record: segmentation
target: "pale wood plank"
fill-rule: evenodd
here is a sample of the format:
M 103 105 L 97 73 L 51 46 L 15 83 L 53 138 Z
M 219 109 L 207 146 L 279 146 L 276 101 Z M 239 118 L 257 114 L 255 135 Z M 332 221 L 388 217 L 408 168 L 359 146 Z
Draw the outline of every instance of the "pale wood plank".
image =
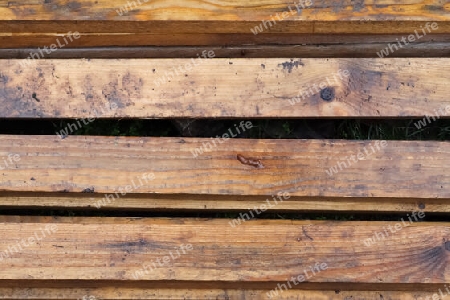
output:
M 192 63 L 191 59 L 147 59 L 39 60 L 23 65 L 25 60 L 0 60 L 2 75 L 0 79 L 0 117 L 31 118 L 86 118 L 96 116 L 95 110 L 100 111 L 99 118 L 125 117 L 130 118 L 159 118 L 180 117 L 195 118 L 218 117 L 228 118 L 249 117 L 400 117 L 421 117 L 425 114 L 436 115 L 438 109 L 441 117 L 448 117 L 450 109 L 450 86 L 446 81 L 450 73 L 450 60 L 445 58 L 339 59 L 270 59 L 204 59 L 195 61 L 196 66 L 184 72 L 173 69 Z M 325 101 L 321 93 L 325 88 L 334 89 L 334 96 Z M 295 102 L 294 99 L 304 91 L 304 97 Z M 109 109 L 115 104 L 118 109 Z M 40 101 L 33 98 L 35 94 Z

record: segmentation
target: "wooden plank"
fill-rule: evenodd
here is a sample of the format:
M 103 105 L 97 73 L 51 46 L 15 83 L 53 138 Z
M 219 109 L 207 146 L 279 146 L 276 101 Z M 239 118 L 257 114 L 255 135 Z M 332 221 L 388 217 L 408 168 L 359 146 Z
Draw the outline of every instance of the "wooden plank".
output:
M 0 299 L 19 299 L 48 300 L 52 299 L 113 300 L 138 299 L 153 300 L 169 299 L 176 300 L 216 300 L 239 299 L 262 300 L 271 300 L 267 295 L 268 290 L 256 289 L 220 289 L 216 288 L 202 289 L 193 286 L 188 288 L 178 289 L 142 287 L 138 288 L 125 288 L 117 287 L 93 288 L 30 288 L 26 287 L 10 288 L 0 288 Z M 336 300 L 349 299 L 368 300 L 379 299 L 402 300 L 419 300 L 427 297 L 432 298 L 433 292 L 415 291 L 343 291 L 338 289 L 334 291 L 291 290 L 285 291 L 276 298 L 271 299 L 288 300 L 296 299 L 311 300 Z M 445 286 L 444 286 L 440 288 L 446 294 Z M 439 291 L 439 287 L 434 290 Z
M 234 46 L 263 45 L 292 45 L 321 43 L 330 44 L 343 44 L 373 42 L 385 42 L 394 44 L 403 37 L 409 35 L 415 31 L 409 31 L 405 33 L 391 34 L 376 33 L 378 35 L 356 34 L 300 34 L 290 33 L 268 34 L 261 34 L 255 35 L 251 33 L 212 33 L 192 34 L 170 33 L 163 34 L 135 33 L 80 33 L 80 38 L 64 41 L 63 36 L 66 36 L 67 32 L 59 33 L 10 33 L 0 34 L 0 49 L 38 47 L 42 48 L 46 47 L 48 48 L 54 43 L 57 47 L 55 52 L 65 49 L 72 48 L 88 47 L 149 46 L 196 46 L 207 47 Z M 449 33 L 443 33 L 439 34 L 429 34 L 420 38 L 420 43 L 431 42 L 444 42 L 448 41 Z M 408 46 L 403 45 L 403 49 L 413 44 L 409 43 Z M 358 26 L 355 23 L 353 27 Z
M 35 20 L 36 14 L 27 20 L 7 20 L 0 15 L 0 35 L 5 36 L 25 37 L 31 33 L 59 37 L 69 32 L 90 35 L 105 35 L 110 37 L 125 34 L 159 35 L 178 34 L 184 35 L 213 34 L 247 34 L 259 37 L 282 34 L 294 35 L 299 34 L 345 35 L 354 34 L 375 36 L 379 34 L 392 35 L 417 33 L 422 36 L 449 34 L 450 24 L 449 13 L 445 12 L 446 16 L 440 18 L 428 17 L 417 17 L 405 12 L 405 18 L 397 17 L 379 19 L 377 15 L 361 15 L 352 19 L 330 20 L 337 16 L 331 12 L 321 16 L 320 8 L 306 8 L 302 11 L 313 11 L 318 13 L 317 20 L 305 18 L 303 14 L 279 21 L 275 15 L 255 16 L 253 7 L 248 16 L 240 20 L 219 20 L 214 16 L 209 20 L 203 16 L 201 20 L 183 20 L 175 16 L 163 16 L 159 14 L 152 16 L 153 20 L 132 20 L 128 21 L 114 20 L 77 20 L 75 16 L 67 15 L 65 20 Z M 255 26 L 261 27 L 256 33 Z M 242 6 L 250 3 L 242 1 Z M 185 14 L 195 13 L 191 10 Z M 431 28 L 432 22 L 436 24 Z M 280 15 L 284 11 L 278 11 Z M 98 17 L 93 15 L 93 19 Z
M 447 199 L 407 198 L 381 198 L 359 197 L 303 197 L 293 196 L 272 207 L 268 207 L 266 211 L 277 212 L 346 212 L 353 213 L 362 212 L 379 213 L 402 212 L 407 213 L 419 209 L 427 213 L 450 213 L 450 207 Z M 182 210 L 196 212 L 227 211 L 245 211 L 266 203 L 267 197 L 256 196 L 222 195 L 189 195 L 128 194 L 121 197 L 119 201 L 114 201 L 102 208 L 107 210 L 160 211 L 166 212 Z M 12 210 L 21 209 L 55 209 L 88 210 L 96 210 L 94 203 L 102 200 L 105 196 L 101 194 L 89 194 L 85 195 L 61 193 L 32 193 L 2 192 L 0 196 L 0 208 Z
M 437 0 L 405 0 L 380 4 L 372 2 L 354 3 L 350 1 L 309 1 L 297 2 L 286 0 L 272 0 L 263 2 L 255 0 L 249 1 L 220 1 L 208 3 L 197 1 L 191 1 L 187 3 L 158 2 L 134 3 L 126 13 L 116 12 L 127 3 L 120 0 L 100 0 L 95 3 L 82 0 L 68 4 L 61 0 L 49 3 L 16 3 L 10 2 L 0 6 L 0 18 L 5 32 L 12 31 L 26 32 L 29 27 L 31 32 L 55 32 L 55 29 L 64 31 L 68 26 L 75 25 L 82 30 L 93 32 L 138 32 L 137 30 L 148 32 L 196 32 L 249 32 L 249 27 L 258 25 L 262 20 L 274 20 L 277 24 L 272 29 L 281 32 L 297 33 L 301 32 L 332 33 L 342 32 L 351 33 L 366 32 L 375 25 L 384 32 L 398 32 L 413 24 L 413 30 L 419 28 L 422 21 L 441 21 L 441 25 L 448 25 L 450 15 L 444 3 Z M 360 21 L 360 26 L 352 26 L 351 21 Z
M 425 114 L 448 116 L 450 87 L 444 79 L 449 78 L 450 60 L 446 58 L 328 59 L 291 59 L 287 58 L 249 59 L 216 59 L 199 58 L 194 59 L 112 59 L 36 60 L 29 62 L 25 60 L 0 60 L 1 77 L 0 82 L 0 118 L 87 118 L 91 117 L 110 118 L 115 117 L 138 118 L 203 118 L 211 117 L 232 118 L 252 117 L 257 118 L 302 117 L 421 117 Z M 204 57 L 213 56 L 212 50 L 203 50 Z M 114 104 L 118 109 L 111 109 Z
M 269 45 L 232 47 L 208 47 L 215 53 L 215 57 L 220 58 L 266 58 L 289 57 L 316 58 L 368 58 L 379 57 L 375 54 L 387 46 L 388 42 L 394 42 L 393 38 L 391 41 L 383 42 L 367 42 L 343 44 L 280 45 L 276 46 Z M 91 48 L 64 48 L 46 55 L 46 58 L 64 59 L 71 58 L 190 58 L 203 51 L 205 47 L 93 47 Z M 446 42 L 427 42 L 416 44 L 411 44 L 398 51 L 391 53 L 389 57 L 450 57 L 450 39 Z M 7 49 L 0 49 L 0 59 L 26 59 L 30 54 L 30 52 L 38 52 L 37 48 L 11 48 Z
M 120 0 L 99 0 L 95 3 L 87 0 L 80 0 L 76 2 L 67 3 L 61 0 L 57 0 L 50 3 L 34 2 L 23 3 L 3 2 L 0 6 L 1 21 L 16 21 L 19 25 L 21 21 L 37 21 L 48 26 L 44 21 L 48 21 L 60 26 L 71 21 L 90 21 L 93 25 L 106 27 L 107 21 L 122 21 L 127 28 L 129 23 L 143 23 L 153 21 L 155 25 L 163 25 L 168 22 L 174 27 L 181 26 L 174 22 L 189 21 L 199 27 L 206 21 L 227 24 L 232 28 L 239 28 L 243 22 L 269 20 L 273 17 L 278 21 L 319 21 L 330 28 L 335 24 L 330 22 L 327 26 L 325 21 L 341 21 L 346 22 L 354 20 L 365 22 L 372 21 L 386 22 L 393 21 L 416 21 L 448 21 L 450 16 L 444 3 L 434 0 L 429 1 L 421 0 L 405 0 L 380 4 L 372 1 L 355 4 L 350 1 L 307 1 L 297 2 L 286 0 L 256 1 L 258 0 L 220 1 L 207 3 L 196 0 L 187 3 L 159 2 L 149 2 L 140 3 L 136 0 L 126 11 L 122 11 L 122 15 L 117 10 L 128 4 Z M 229 21 L 234 21 L 234 25 Z
M 268 40 L 263 36 L 270 36 L 271 43 L 279 43 L 279 34 L 303 34 L 326 35 L 330 37 L 337 34 L 354 35 L 399 34 L 408 35 L 425 26 L 427 22 L 435 21 L 439 26 L 428 35 L 450 33 L 450 14 L 445 4 L 438 0 L 406 0 L 384 3 L 366 2 L 355 3 L 349 0 L 343 1 L 309 1 L 273 0 L 261 2 L 257 0 L 223 1 L 207 2 L 196 0 L 174 4 L 170 1 L 151 1 L 145 2 L 131 1 L 129 12 L 121 13 L 120 8 L 128 4 L 123 0 L 77 1 L 67 2 L 60 0 L 44 3 L 32 1 L 27 3 L 6 2 L 0 5 L 0 36 L 7 39 L 0 39 L 1 47 L 43 46 L 53 44 L 52 40 L 45 42 L 40 36 L 40 42 L 36 43 L 35 35 L 46 35 L 54 39 L 68 32 L 78 31 L 83 36 L 71 46 L 122 46 L 131 45 L 138 46 L 161 45 L 217 45 L 232 42 L 234 38 L 228 38 L 222 34 L 246 34 L 248 39 L 253 39 L 253 44 L 261 44 Z M 254 27 L 260 27 L 260 33 L 254 35 L 251 29 L 256 32 Z M 206 37 L 197 37 L 202 34 L 213 35 Z M 172 37 L 175 33 L 182 37 Z
M 288 282 L 294 276 L 303 275 L 309 283 L 329 283 L 402 284 L 426 283 L 443 284 L 450 281 L 449 255 L 450 223 L 409 222 L 405 215 L 406 223 L 397 222 L 264 221 L 248 221 L 233 228 L 223 219 L 209 220 L 167 219 L 17 217 L 0 217 L 1 249 L 11 249 L 19 243 L 23 246 L 17 250 L 7 250 L 9 256 L 0 261 L 0 280 L 108 280 L 192 282 L 248 282 L 267 283 L 265 289 L 272 290 L 271 282 Z M 395 231 L 367 247 L 364 241 L 389 230 L 395 227 Z M 319 272 L 306 271 L 318 263 L 322 266 Z M 142 269 L 144 263 L 149 263 L 148 272 L 136 273 Z M 29 237 L 36 237 L 35 242 L 30 241 Z M 296 288 L 302 288 L 301 282 Z
M 326 197 L 358 197 L 437 198 L 448 199 L 450 195 L 450 176 L 443 166 L 449 165 L 450 149 L 448 142 L 388 141 L 290 140 L 266 140 L 232 139 L 217 141 L 215 148 L 211 143 L 211 149 L 195 157 L 193 153 L 211 139 L 72 136 L 62 139 L 58 136 L 0 136 L 0 156 L 2 160 L 0 191 L 56 192 L 60 191 L 98 193 L 113 193 L 130 186 L 127 193 L 246 195 L 268 196 L 286 192 L 293 196 Z M 334 166 L 336 173 L 330 171 Z

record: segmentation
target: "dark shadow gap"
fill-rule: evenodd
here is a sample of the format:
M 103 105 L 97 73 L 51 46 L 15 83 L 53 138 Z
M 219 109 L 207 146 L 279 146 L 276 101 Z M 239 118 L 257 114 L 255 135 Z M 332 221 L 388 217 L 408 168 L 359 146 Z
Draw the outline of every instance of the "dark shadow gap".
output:
M 240 219 L 242 224 L 258 220 L 301 220 L 332 221 L 384 221 L 401 222 L 402 217 L 407 223 L 409 214 L 404 212 L 398 213 L 343 213 L 339 212 L 321 213 L 312 213 L 308 212 L 304 213 L 292 212 L 264 212 L 254 218 L 247 219 L 240 214 L 249 213 L 248 209 L 230 212 L 212 212 L 214 211 L 201 212 L 193 210 L 180 210 L 163 212 L 159 211 L 125 210 L 120 211 L 103 208 L 99 210 L 87 210 L 66 208 L 56 209 L 43 208 L 29 209 L 24 209 L 16 208 L 14 209 L 0 209 L 0 215 L 9 216 L 43 216 L 66 217 L 117 217 L 140 218 L 180 218 L 217 219 Z M 425 217 L 421 218 L 418 217 L 416 222 L 411 216 L 413 223 L 420 222 L 446 222 L 450 221 L 448 214 L 440 213 L 426 213 Z
M 167 120 L 147 119 L 99 119 L 85 125 L 81 120 L 59 119 L 41 119 L 37 120 L 19 119 L 0 119 L 0 134 L 29 135 L 60 135 L 133 136 L 168 137 L 194 137 L 205 138 L 221 136 L 231 130 L 237 133 L 235 129 L 243 122 L 248 124 L 250 128 L 237 134 L 237 138 L 280 139 L 341 139 L 360 140 L 373 139 L 396 140 L 450 140 L 450 119 L 440 119 L 426 123 L 423 119 L 326 119 L 238 119 L 234 120 L 188 119 Z

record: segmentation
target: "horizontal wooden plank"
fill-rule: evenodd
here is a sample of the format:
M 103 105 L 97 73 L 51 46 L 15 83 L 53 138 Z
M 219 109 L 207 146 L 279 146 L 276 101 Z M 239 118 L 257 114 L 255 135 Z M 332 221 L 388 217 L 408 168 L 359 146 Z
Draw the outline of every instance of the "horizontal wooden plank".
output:
M 71 25 L 73 31 L 76 26 L 80 31 L 95 32 L 144 32 L 168 33 L 179 32 L 183 33 L 218 32 L 236 33 L 249 32 L 249 28 L 258 25 L 264 20 L 274 20 L 273 30 L 280 32 L 334 33 L 343 32 L 349 33 L 368 32 L 369 27 L 374 30 L 374 26 L 382 32 L 399 32 L 410 26 L 408 32 L 419 28 L 423 21 L 441 21 L 441 27 L 449 25 L 450 15 L 445 4 L 437 0 L 405 0 L 380 4 L 371 2 L 354 3 L 350 1 L 303 1 L 295 2 L 287 0 L 253 1 L 219 1 L 207 3 L 193 0 L 188 3 L 152 2 L 139 3 L 138 1 L 130 2 L 131 6 L 120 0 L 100 0 L 95 3 L 84 0 L 68 3 L 58 0 L 50 3 L 33 2 L 24 4 L 10 2 L 0 6 L 0 18 L 4 32 L 25 32 L 30 28 L 29 32 L 55 32 L 55 30 L 64 30 Z M 358 26 L 352 26 L 351 21 L 360 21 Z M 341 21 L 337 27 L 336 21 Z
M 229 22 L 230 27 L 239 27 L 239 23 L 245 21 L 253 21 L 270 20 L 272 16 L 277 20 L 293 20 L 322 21 L 322 22 L 339 20 L 344 21 L 354 20 L 369 21 L 448 21 L 450 16 L 445 3 L 434 0 L 429 1 L 421 0 L 407 0 L 386 2 L 381 5 L 372 1 L 370 2 L 354 3 L 350 1 L 303 1 L 275 0 L 265 1 L 251 0 L 204 2 L 196 0 L 185 3 L 175 3 L 168 1 L 151 2 L 153 1 L 130 1 L 131 6 L 120 0 L 99 0 L 95 2 L 84 0 L 68 3 L 61 0 L 55 0 L 50 3 L 34 2 L 23 3 L 3 2 L 0 6 L 0 20 L 9 21 L 53 21 L 54 24 L 59 25 L 65 21 L 95 21 L 99 23 L 109 21 L 133 21 L 143 23 L 147 21 L 196 21 L 197 25 L 205 21 L 215 22 L 224 21 Z M 332 27 L 332 23 L 327 26 Z
M 212 144 L 213 139 L 178 138 L 68 136 L 63 139 L 58 136 L 13 136 L 5 135 L 0 137 L 1 176 L 0 191 L 59 192 L 115 193 L 129 185 L 127 193 L 250 195 L 271 196 L 283 191 L 293 196 L 326 197 L 359 197 L 436 198 L 448 199 L 450 195 L 450 176 L 443 166 L 449 165 L 450 144 L 446 142 L 390 141 L 288 140 L 221 139 Z M 207 142 L 211 143 L 202 155 L 198 152 Z M 235 127 L 230 132 L 235 135 Z
M 298 290 L 291 290 L 285 291 L 277 297 L 269 298 L 267 294 L 268 290 L 256 289 L 243 289 L 233 288 L 221 289 L 215 288 L 203 289 L 193 286 L 182 289 L 168 288 L 153 288 L 149 287 L 131 288 L 116 287 L 94 288 L 46 288 L 42 287 L 30 288 L 26 287 L 8 288 L 0 288 L 0 299 L 9 299 L 7 300 L 19 299 L 48 300 L 53 299 L 112 300 L 145 299 L 159 300 L 163 299 L 182 300 L 227 300 L 235 299 L 268 300 L 274 299 L 283 300 L 301 299 L 304 300 L 336 300 L 349 299 L 368 300 L 379 299 L 402 300 L 413 300 L 424 299 L 429 296 L 431 300 L 434 291 L 428 292 L 419 290 L 415 291 L 349 291 L 336 289 L 336 291 Z M 446 294 L 445 285 L 440 288 Z M 434 289 L 439 294 L 439 288 Z
M 267 207 L 267 211 L 300 212 L 347 212 L 351 213 L 360 212 L 380 213 L 397 212 L 409 212 L 419 209 L 425 212 L 440 213 L 450 213 L 450 207 L 448 199 L 409 198 L 382 198 L 360 197 L 307 197 L 293 196 L 272 207 Z M 121 197 L 119 201 L 111 201 L 104 209 L 112 210 L 153 211 L 167 212 L 174 211 L 210 212 L 215 211 L 245 211 L 266 204 L 267 197 L 256 196 L 222 195 L 202 195 L 196 194 L 190 195 L 182 194 L 176 195 L 160 194 L 128 194 Z M 0 197 L 0 208 L 12 210 L 23 209 L 55 209 L 88 210 L 96 210 L 95 203 L 102 200 L 104 194 L 89 194 L 85 195 L 61 193 L 31 193 L 1 192 Z
M 387 46 L 388 42 L 362 42 L 357 44 L 353 43 L 343 44 L 315 44 L 293 45 L 279 45 L 275 46 L 269 45 L 232 47 L 234 46 L 223 47 L 207 47 L 212 50 L 217 58 L 266 58 L 289 57 L 318 58 L 366 58 L 379 57 L 375 54 Z M 54 52 L 49 53 L 46 58 L 64 59 L 69 58 L 190 58 L 203 51 L 205 47 L 93 47 L 89 48 L 64 48 Z M 389 57 L 450 57 L 450 39 L 446 42 L 427 42 L 416 44 L 411 44 L 398 51 L 391 53 Z M 11 48 L 7 49 L 0 49 L 0 59 L 26 59 L 30 54 L 30 52 L 37 52 L 38 48 Z M 393 37 L 390 42 L 395 42 Z
M 144 33 L 80 33 L 80 39 L 67 39 L 67 44 L 63 38 L 68 32 L 58 33 L 8 33 L 0 34 L 0 49 L 17 48 L 49 47 L 54 43 L 57 47 L 54 53 L 68 48 L 77 49 L 83 47 L 105 47 L 173 46 L 191 46 L 208 47 L 262 45 L 277 45 L 322 44 L 336 44 L 369 43 L 379 42 L 386 43 L 383 48 L 389 43 L 397 43 L 397 39 L 401 39 L 401 34 L 379 34 L 374 35 L 360 34 L 307 34 L 286 33 L 272 34 L 262 34 L 242 33 L 238 34 L 228 33 L 213 33 L 191 34 L 169 33 L 164 34 Z M 420 38 L 420 43 L 440 43 L 449 41 L 449 33 L 443 34 L 428 34 Z M 396 52 L 400 53 L 412 45 L 418 45 L 418 43 L 411 43 L 404 45 L 402 50 Z M 402 34 L 408 36 L 415 31 L 409 31 Z M 46 52 L 44 57 L 48 58 L 51 55 Z M 394 25 L 387 28 L 396 28 Z M 373 51 L 371 57 L 375 56 Z
M 415 283 L 444 284 L 450 281 L 449 254 L 450 224 L 407 221 L 387 222 L 271 221 L 248 221 L 234 228 L 229 225 L 228 220 L 218 219 L 214 220 L 164 219 L 22 217 L 0 217 L 1 249 L 9 254 L 0 261 L 0 280 L 110 280 L 192 282 L 245 282 L 267 283 L 265 290 L 276 289 L 268 283 L 292 281 L 291 285 L 302 289 L 302 282 L 295 285 L 291 278 L 300 275 L 305 276 L 304 282 L 319 283 L 411 284 Z M 375 241 L 368 246 L 365 241 L 369 237 Z M 375 235 L 386 235 L 377 242 Z M 314 275 L 310 269 L 315 267 Z
M 23 60 L 0 60 L 0 92 L 1 118 L 86 118 L 90 117 L 109 118 L 115 117 L 136 118 L 203 118 L 211 117 L 232 118 L 252 117 L 256 118 L 305 117 L 422 117 L 426 114 L 448 117 L 450 108 L 450 88 L 445 79 L 449 79 L 450 59 L 444 58 L 328 59 L 291 59 L 287 58 L 249 59 L 224 59 L 198 58 L 194 59 L 123 59 Z M 199 55 L 214 57 L 212 50 L 204 50 Z
M 44 3 L 33 1 L 26 3 L 6 2 L 0 5 L 0 35 L 9 38 L 4 40 L 0 39 L 0 47 L 22 47 L 19 45 L 42 46 L 46 43 L 42 39 L 38 45 L 34 36 L 39 33 L 50 36 L 54 39 L 70 31 L 79 31 L 83 37 L 71 46 L 120 46 L 133 45 L 138 46 L 161 45 L 217 45 L 232 42 L 232 37 L 227 41 L 223 34 L 247 34 L 250 39 L 257 27 L 261 29 L 252 43 L 261 44 L 268 40 L 262 36 L 272 36 L 271 42 L 278 44 L 278 34 L 313 34 L 317 35 L 354 34 L 372 35 L 381 34 L 411 34 L 425 26 L 427 22 L 436 21 L 439 27 L 427 34 L 450 33 L 450 15 L 446 4 L 438 0 L 407 0 L 378 3 L 366 1 L 356 3 L 352 1 L 318 1 L 310 0 L 294 2 L 289 0 L 247 1 L 222 1 L 206 2 L 196 0 L 174 4 L 170 1 L 125 2 L 121 0 L 79 1 L 68 2 L 60 0 Z M 207 38 L 195 36 L 203 34 L 218 34 Z M 182 35 L 183 39 L 170 37 L 174 34 Z M 50 41 L 47 45 L 54 43 Z
M 425 36 L 445 34 L 450 34 L 450 14 L 441 18 L 427 18 L 408 16 L 404 19 L 394 17 L 390 18 L 378 19 L 376 15 L 371 18 L 367 16 L 350 19 L 323 20 L 335 16 L 332 12 L 322 16 L 319 12 L 318 20 L 306 19 L 302 16 L 293 17 L 280 20 L 274 15 L 254 16 L 253 11 L 248 19 L 234 20 L 218 20 L 214 17 L 210 20 L 205 19 L 199 20 L 181 20 L 175 16 L 171 19 L 155 15 L 155 20 L 134 20 L 130 21 L 110 20 L 76 20 L 72 18 L 64 20 L 6 20 L 0 17 L 0 36 L 6 36 L 25 37 L 30 34 L 45 35 L 60 37 L 65 34 L 77 32 L 83 35 L 105 35 L 111 38 L 114 34 L 118 38 L 124 34 L 163 35 L 176 34 L 185 35 L 212 34 L 247 34 L 260 37 L 282 34 L 294 35 L 299 34 L 320 34 L 330 36 L 336 34 L 340 35 L 358 34 L 363 36 L 384 34 L 394 35 L 416 33 Z M 320 10 L 312 8 L 311 10 L 318 12 Z M 307 7 L 302 11 L 308 11 Z M 261 27 L 257 31 L 255 27 Z M 283 10 L 277 13 L 282 14 Z

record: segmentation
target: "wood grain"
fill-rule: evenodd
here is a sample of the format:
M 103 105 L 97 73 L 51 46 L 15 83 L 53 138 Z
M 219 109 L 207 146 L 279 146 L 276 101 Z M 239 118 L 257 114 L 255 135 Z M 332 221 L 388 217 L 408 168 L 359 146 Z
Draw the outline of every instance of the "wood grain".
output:
M 216 58 L 266 58 L 289 57 L 316 58 L 368 58 L 379 57 L 375 54 L 385 48 L 388 42 L 373 42 L 368 42 L 341 44 L 282 45 L 274 46 L 269 45 L 253 46 L 245 46 L 235 47 L 231 46 L 213 47 L 208 47 L 208 50 L 213 50 Z M 63 48 L 46 56 L 46 58 L 64 59 L 69 58 L 172 58 L 190 58 L 203 51 L 205 47 L 93 47 L 89 48 Z M 427 42 L 416 44 L 412 44 L 398 51 L 391 53 L 389 57 L 450 57 L 450 38 L 445 42 Z M 26 59 L 30 54 L 30 52 L 37 52 L 38 48 L 11 48 L 7 49 L 0 49 L 0 59 Z
M 200 24 L 205 21 L 235 21 L 229 25 L 238 27 L 241 21 L 254 21 L 269 20 L 271 15 L 275 16 L 278 13 L 295 11 L 287 17 L 280 16 L 287 20 L 328 21 L 340 20 L 345 21 L 353 20 L 372 21 L 448 21 L 450 16 L 446 3 L 435 0 L 415 0 L 387 1 L 382 4 L 371 1 L 363 1 L 356 3 L 347 0 L 343 1 L 316 1 L 306 2 L 305 8 L 301 12 L 296 11 L 295 2 L 286 0 L 270 0 L 262 1 L 254 0 L 224 1 L 200 1 L 196 0 L 185 2 L 162 1 L 162 0 L 142 2 L 135 1 L 135 6 L 121 16 L 116 10 L 127 4 L 124 0 L 98 0 L 94 2 L 89 0 L 82 0 L 72 1 L 68 3 L 61 0 L 56 0 L 49 3 L 30 1 L 18 3 L 1 1 L 0 6 L 1 19 L 19 21 L 108 21 L 196 21 Z
M 43 217 L 1 217 L 0 230 L 1 234 L 0 249 L 8 249 L 22 240 L 41 233 L 40 228 L 56 228 L 55 232 L 36 243 L 32 243 L 0 261 L 0 280 L 106 280 L 135 281 L 134 272 L 141 269 L 144 262 L 150 263 L 173 253 L 182 245 L 192 245 L 192 249 L 169 261 L 140 276 L 139 281 L 147 280 L 181 282 L 185 281 L 204 282 L 214 281 L 229 282 L 267 282 L 266 289 L 271 290 L 270 282 L 286 282 L 292 277 L 303 273 L 306 268 L 317 263 L 325 263 L 328 267 L 307 279 L 308 283 L 355 283 L 378 284 L 382 283 L 401 284 L 426 283 L 442 284 L 450 281 L 448 246 L 450 237 L 450 223 L 439 223 L 414 222 L 398 231 L 367 247 L 362 241 L 400 222 L 343 222 L 317 221 L 248 221 L 234 228 L 228 224 L 228 220 L 150 219 L 116 218 L 65 218 Z
M 21 159 L 1 170 L 0 191 L 57 192 L 65 191 L 76 193 L 91 191 L 95 193 L 111 193 L 135 182 L 132 193 L 244 195 L 263 195 L 262 201 L 266 201 L 266 196 L 275 195 L 279 192 L 288 192 L 293 196 L 326 197 L 358 197 L 437 198 L 448 199 L 450 195 L 450 176 L 444 167 L 450 164 L 450 148 L 448 142 L 389 141 L 386 147 L 376 150 L 376 141 L 300 140 L 264 140 L 230 139 L 196 157 L 190 152 L 212 139 L 152 138 L 72 136 L 62 139 L 58 136 L 0 136 L 0 157 L 7 159 L 9 154 L 17 154 Z M 330 176 L 326 171 L 339 163 L 347 161 L 346 157 L 367 151 L 372 152 L 371 147 L 376 151 L 347 166 L 342 166 L 338 173 Z M 264 166 L 260 168 L 244 164 L 237 159 L 237 154 L 258 160 Z M 144 173 L 154 173 L 155 178 L 139 184 L 137 180 Z
M 222 34 L 247 34 L 250 40 L 254 26 L 262 26 L 262 21 L 274 21 L 273 26 L 266 25 L 262 32 L 246 43 L 261 44 L 269 35 L 271 43 L 280 43 L 278 34 L 307 34 L 332 36 L 336 34 L 360 34 L 373 36 L 379 34 L 410 34 L 424 26 L 426 22 L 437 21 L 440 27 L 429 34 L 450 33 L 449 4 L 439 0 L 410 0 L 377 2 L 373 1 L 330 0 L 305 2 L 304 9 L 297 11 L 295 4 L 299 2 L 289 0 L 245 1 L 202 1 L 196 0 L 181 2 L 161 0 L 143 2 L 132 7 L 125 13 L 116 12 L 128 1 L 120 0 L 101 0 L 97 1 L 83 0 L 70 1 L 57 0 L 46 3 L 36 1 L 16 2 L 0 1 L 0 36 L 9 37 L 5 40 L 0 39 L 0 45 L 8 47 L 21 47 L 20 44 L 31 46 L 43 46 L 46 42 L 42 39 L 36 44 L 35 36 L 40 34 L 55 38 L 70 31 L 79 31 L 83 37 L 72 46 L 122 46 L 131 45 L 140 46 L 163 45 L 221 45 L 228 38 Z M 202 34 L 217 34 L 206 39 L 197 37 Z M 174 34 L 181 35 L 185 38 L 169 38 Z M 233 42 L 232 38 L 225 43 Z
M 336 34 L 290 33 L 262 34 L 255 35 L 251 33 L 203 33 L 197 34 L 167 33 L 81 33 L 79 38 L 65 44 L 62 40 L 62 36 L 73 30 L 69 29 L 61 33 L 10 33 L 0 34 L 0 49 L 18 48 L 49 47 L 59 40 L 64 48 L 57 48 L 56 52 L 70 48 L 75 49 L 83 47 L 118 47 L 161 46 L 196 46 L 206 48 L 212 47 L 235 46 L 282 45 L 333 44 L 346 44 L 384 42 L 384 49 L 388 43 L 396 43 L 404 36 L 414 33 L 414 29 L 405 33 L 387 34 L 378 33 L 370 35 L 361 33 L 356 34 L 334 33 Z M 429 34 L 420 38 L 420 43 L 441 43 L 449 40 L 449 33 Z M 413 44 L 411 43 L 398 52 L 394 55 L 401 53 Z M 371 33 L 377 33 L 373 27 Z M 359 24 L 352 24 L 353 28 Z M 375 56 L 374 51 L 371 56 Z
M 100 288 L 47 288 L 43 287 L 27 288 L 22 287 L 10 288 L 0 288 L 0 299 L 6 299 L 10 300 L 21 299 L 45 300 L 58 299 L 81 299 L 84 295 L 86 300 L 94 300 L 98 299 L 107 300 L 127 300 L 132 299 L 159 300 L 163 299 L 182 300 L 226 300 L 239 299 L 262 300 L 271 300 L 267 295 L 268 290 L 253 288 L 215 288 L 203 289 L 199 287 L 200 283 L 195 283 L 197 287 L 173 288 L 141 287 L 137 288 L 121 287 L 117 281 L 115 286 Z M 342 290 L 343 285 L 341 283 L 335 291 L 313 290 L 291 290 L 285 291 L 276 298 L 271 299 L 284 300 L 300 299 L 305 300 L 336 300 L 349 299 L 368 300 L 379 299 L 402 300 L 413 300 L 424 299 L 428 296 L 431 300 L 432 295 L 440 289 L 445 292 L 445 286 L 437 288 L 433 291 L 426 292 L 422 290 L 412 291 L 390 291 L 386 290 L 372 291 L 352 291 Z M 324 288 L 328 287 L 332 284 L 327 283 L 322 286 Z
M 450 207 L 447 199 L 409 198 L 381 198 L 359 197 L 304 197 L 294 196 L 279 203 L 273 207 L 268 207 L 267 211 L 300 212 L 348 212 L 352 213 L 365 212 L 377 213 L 398 212 L 409 212 L 419 209 L 425 212 L 442 213 L 450 213 Z M 106 208 L 111 211 L 119 210 L 172 212 L 177 211 L 207 212 L 218 211 L 244 211 L 254 207 L 258 207 L 266 202 L 261 196 L 217 195 L 202 195 L 196 194 L 192 195 L 142 194 L 128 194 L 121 197 L 120 201 L 115 201 L 108 204 Z M 101 194 L 93 194 L 85 195 L 61 193 L 33 193 L 1 192 L 0 197 L 0 209 L 26 209 L 37 210 L 48 209 L 97 210 L 93 204 L 105 197 Z
M 204 59 L 192 63 L 192 59 L 110 59 L 36 60 L 27 65 L 25 60 L 0 60 L 1 75 L 0 80 L 0 118 L 85 118 L 97 116 L 101 118 L 123 117 L 128 118 L 204 118 L 218 117 L 225 118 L 338 117 L 421 117 L 425 114 L 436 115 L 436 110 L 441 109 L 440 115 L 448 116 L 445 110 L 450 104 L 450 87 L 446 82 L 450 75 L 450 60 L 445 58 L 327 59 L 291 59 L 287 58 L 257 59 Z M 326 102 L 321 93 L 326 86 L 335 95 Z M 309 91 L 296 103 L 292 100 L 304 91 Z M 115 104 L 118 109 L 109 109 Z M 187 64 L 191 68 L 183 70 Z M 33 99 L 34 94 L 40 101 Z M 343 70 L 349 75 L 342 75 Z

